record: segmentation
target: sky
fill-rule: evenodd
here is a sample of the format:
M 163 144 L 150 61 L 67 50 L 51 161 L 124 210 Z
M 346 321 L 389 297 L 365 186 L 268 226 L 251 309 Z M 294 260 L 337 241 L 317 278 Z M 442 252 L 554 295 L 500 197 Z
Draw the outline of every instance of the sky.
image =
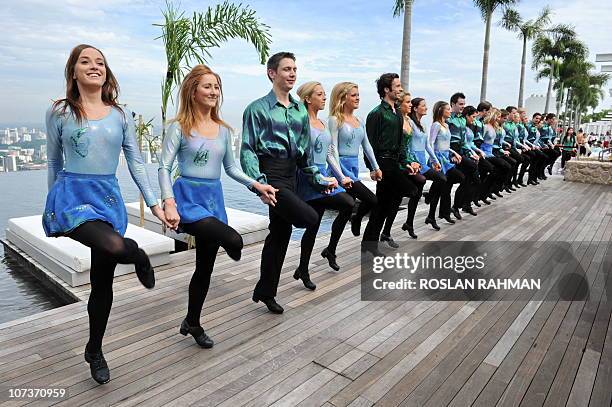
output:
M 65 92 L 63 72 L 70 49 L 80 43 L 88 43 L 102 49 L 121 87 L 120 102 L 149 119 L 160 120 L 161 83 L 166 67 L 162 40 L 156 39 L 162 32 L 154 23 L 160 23 L 165 2 L 156 0 L 106 0 L 99 2 L 80 0 L 7 0 L 0 10 L 0 123 L 43 123 L 45 111 L 53 100 L 62 97 Z M 311 80 L 321 81 L 329 96 L 334 83 L 352 80 L 359 85 L 362 104 L 356 115 L 363 117 L 378 103 L 374 80 L 383 72 L 400 72 L 403 19 L 392 17 L 393 0 L 312 0 L 308 1 L 268 0 L 242 0 L 255 10 L 260 20 L 269 26 L 272 39 L 271 52 L 292 51 L 297 56 L 298 85 Z M 484 22 L 471 0 L 452 0 L 434 1 L 414 0 L 412 19 L 410 92 L 414 96 L 425 97 L 430 107 L 438 100 L 448 100 L 453 92 L 464 91 L 468 104 L 476 104 L 479 98 L 484 32 Z M 224 91 L 223 118 L 235 127 L 240 127 L 242 113 L 247 104 L 270 91 L 270 85 L 254 47 L 242 40 L 232 40 L 211 51 L 210 66 L 222 76 Z M 553 23 L 574 24 L 580 39 L 590 48 L 589 60 L 594 61 L 596 53 L 612 53 L 612 2 L 599 0 L 552 0 L 548 2 L 524 0 L 515 8 L 527 19 L 534 18 L 546 3 L 553 9 Z M 499 11 L 492 27 L 487 99 L 500 108 L 517 103 L 522 43 L 516 35 L 499 27 Z M 528 51 L 525 95 L 546 93 L 547 81 L 536 82 Z M 183 0 L 178 7 L 189 13 L 201 11 L 217 2 Z M 612 101 L 607 90 L 600 108 L 610 108 Z M 168 115 L 172 117 L 175 110 L 171 107 Z

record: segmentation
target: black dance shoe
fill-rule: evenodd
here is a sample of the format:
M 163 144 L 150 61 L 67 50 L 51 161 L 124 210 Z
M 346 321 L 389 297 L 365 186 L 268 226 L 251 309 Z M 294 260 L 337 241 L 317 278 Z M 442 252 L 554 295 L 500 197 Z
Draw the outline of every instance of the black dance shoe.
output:
M 523 187 L 527 187 L 527 184 L 523 183 L 524 182 L 519 182 L 517 186 Z
M 275 300 L 274 298 L 264 298 L 259 296 L 254 293 L 252 298 L 255 303 L 257 303 L 260 301 L 264 303 L 267 307 L 270 312 L 277 314 L 282 314 L 284 311 L 283 307 L 278 304 Z
M 450 215 L 445 215 L 447 216 L 441 216 L 438 218 L 446 220 L 449 224 L 454 224 L 457 222 L 451 218 Z
M 511 194 L 513 190 L 511 188 L 507 187 L 505 188 L 505 192 L 507 192 L 507 193 Z
M 90 366 L 91 376 L 97 383 L 102 384 L 108 383 L 110 380 L 110 374 L 108 366 L 106 361 L 103 355 L 101 350 L 97 352 L 88 352 L 87 345 L 84 353 L 84 357 L 86 361 Z
M 351 231 L 354 236 L 360 236 L 361 219 L 356 217 L 357 216 L 353 216 L 350 221 L 351 225 Z
M 425 204 L 430 204 L 430 199 L 429 192 L 425 192 L 421 195 L 423 195 Z
M 501 198 L 504 196 L 500 193 L 502 192 L 496 191 L 492 193 L 494 194 L 492 195 L 498 196 L 496 197 Z M 495 199 L 497 198 L 492 198 Z
M 473 202 L 475 206 L 480 208 L 481 206 L 481 205 L 478 200 L 477 200 L 473 201 Z
M 302 280 L 303 284 L 307 289 L 315 291 L 314 290 L 316 289 L 316 285 L 311 281 L 308 271 L 304 271 L 298 267 L 295 272 L 293 276 L 293 278 L 297 280 L 300 279 Z
M 440 228 L 437 223 L 435 219 L 428 217 L 426 217 L 425 222 L 425 224 L 430 224 L 435 230 L 439 231 L 440 229 Z
M 139 253 L 140 260 L 135 266 L 135 271 L 139 280 L 142 285 L 148 289 L 152 289 L 155 285 L 155 281 L 154 270 L 151 264 L 148 256 L 142 249 L 138 249 Z
M 410 237 L 414 239 L 417 239 L 418 237 L 414 232 L 414 228 L 406 223 L 405 222 L 402 226 L 402 230 L 407 231 Z
M 214 347 L 214 341 L 205 333 L 204 329 L 200 326 L 190 326 L 186 319 L 182 321 L 180 328 L 180 333 L 185 337 L 188 333 L 192 335 L 196 342 L 200 347 L 208 349 Z
M 539 184 L 539 183 L 533 180 L 529 180 L 531 181 L 528 181 L 528 185 L 534 185 L 534 186 Z
M 340 268 L 336 261 L 336 257 L 337 257 L 334 252 L 333 254 L 328 248 L 325 248 L 321 253 L 322 258 L 327 258 L 329 266 L 334 270 L 338 272 Z
M 549 175 L 552 175 L 552 169 L 553 165 L 552 164 L 547 167 L 547 172 L 548 170 Z
M 469 214 L 473 216 L 477 216 L 477 213 L 473 210 L 474 209 L 470 207 L 466 207 L 462 209 L 462 211 Z
M 381 233 L 380 237 L 380 241 L 382 242 L 386 242 L 389 247 L 394 248 L 394 249 L 399 248 L 399 244 L 396 243 L 390 235 L 386 235 L 383 233 Z
M 372 256 L 377 257 L 385 257 L 385 254 L 381 252 L 378 248 L 378 246 L 377 242 L 362 242 L 361 245 L 361 250 L 362 254 L 370 253 Z
M 492 200 L 496 200 L 497 199 L 493 193 L 492 193 L 490 194 L 489 194 L 488 198 Z
M 491 201 L 490 201 L 486 198 L 482 199 L 481 201 L 487 205 L 491 205 Z
M 452 215 L 454 215 L 456 219 L 461 220 L 462 218 L 461 214 L 460 213 L 458 208 L 454 208 L 455 207 L 451 208 Z M 454 221 L 453 223 L 455 223 Z

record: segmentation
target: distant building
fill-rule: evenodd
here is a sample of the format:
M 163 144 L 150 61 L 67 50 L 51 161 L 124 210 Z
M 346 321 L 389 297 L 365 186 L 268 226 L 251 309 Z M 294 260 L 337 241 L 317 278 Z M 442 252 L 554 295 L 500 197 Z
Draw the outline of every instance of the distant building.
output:
M 17 161 L 16 156 L 12 155 L 11 156 L 7 156 L 4 158 L 4 162 L 6 169 L 7 172 L 17 171 Z
M 527 111 L 529 118 L 533 114 L 537 112 L 542 113 L 546 113 L 544 112 L 546 101 L 546 97 L 543 95 L 539 95 L 533 94 L 526 98 L 525 103 L 525 108 Z M 549 102 L 549 112 L 555 112 L 556 110 L 555 99 L 551 94 L 551 98 Z

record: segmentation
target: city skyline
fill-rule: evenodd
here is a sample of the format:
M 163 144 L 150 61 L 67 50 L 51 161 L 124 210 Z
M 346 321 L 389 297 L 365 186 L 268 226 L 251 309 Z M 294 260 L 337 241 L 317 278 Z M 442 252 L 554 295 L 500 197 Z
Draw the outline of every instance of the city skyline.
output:
M 160 22 L 164 1 L 145 1 L 127 2 L 116 0 L 92 5 L 80 0 L 61 1 L 53 5 L 37 0 L 10 2 L 0 14 L 6 23 L 0 30 L 6 43 L 0 46 L 4 57 L 0 62 L 0 85 L 10 97 L 0 100 L 0 123 L 44 123 L 44 113 L 52 99 L 62 97 L 64 64 L 71 48 L 81 41 L 102 48 L 122 87 L 120 101 L 148 119 L 154 117 L 159 124 L 160 85 L 165 67 L 162 41 L 153 39 L 161 33 L 152 23 Z M 248 2 L 263 23 L 270 25 L 273 43 L 270 51 L 290 50 L 297 54 L 298 85 L 308 80 L 321 80 L 329 97 L 333 84 L 346 79 L 360 84 L 362 103 L 357 115 L 364 117 L 378 101 L 373 80 L 384 71 L 399 71 L 401 49 L 402 19 L 392 17 L 392 1 L 373 2 L 357 1 L 341 10 L 342 3 L 332 6 L 329 2 L 313 1 L 308 8 L 298 4 L 259 0 Z M 413 7 L 411 67 L 411 93 L 415 96 L 424 96 L 431 107 L 436 100 L 446 100 L 454 91 L 464 91 L 470 104 L 477 103 L 479 94 L 484 26 L 478 11 L 471 0 L 437 2 L 433 4 L 416 0 Z M 211 67 L 222 75 L 225 92 L 223 114 L 226 120 L 238 130 L 244 108 L 250 101 L 267 93 L 270 87 L 265 75 L 265 67 L 258 64 L 256 52 L 243 41 L 233 40 L 212 51 Z M 546 3 L 554 10 L 553 23 L 575 24 L 579 37 L 590 48 L 589 60 L 594 61 L 596 53 L 608 52 L 605 32 L 610 23 L 600 16 L 612 15 L 612 4 L 590 0 L 563 2 L 557 0 L 546 2 L 522 2 L 516 7 L 527 18 L 533 18 Z M 515 105 L 518 93 L 521 43 L 514 34 L 499 27 L 500 14 L 496 13 L 492 28 L 488 99 L 498 106 Z M 546 94 L 547 80 L 535 82 L 528 56 L 525 95 Z M 198 3 L 184 0 L 180 6 L 188 14 L 195 10 Z M 607 93 L 599 109 L 610 107 L 612 100 Z

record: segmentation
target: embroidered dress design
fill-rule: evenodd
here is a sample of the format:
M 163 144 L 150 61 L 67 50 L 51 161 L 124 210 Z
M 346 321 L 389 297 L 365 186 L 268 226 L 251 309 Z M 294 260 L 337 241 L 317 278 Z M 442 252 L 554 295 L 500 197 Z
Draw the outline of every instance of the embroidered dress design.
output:
M 199 149 L 196 153 L 193 160 L 194 164 L 201 167 L 205 166 L 208 162 L 209 158 L 209 150 L 205 148 L 204 144 L 202 144 Z
M 87 138 L 83 137 L 87 131 L 89 127 L 77 128 L 79 129 L 74 130 L 70 138 L 72 146 L 74 150 L 80 157 L 85 158 L 88 154 L 88 148 L 91 141 Z

